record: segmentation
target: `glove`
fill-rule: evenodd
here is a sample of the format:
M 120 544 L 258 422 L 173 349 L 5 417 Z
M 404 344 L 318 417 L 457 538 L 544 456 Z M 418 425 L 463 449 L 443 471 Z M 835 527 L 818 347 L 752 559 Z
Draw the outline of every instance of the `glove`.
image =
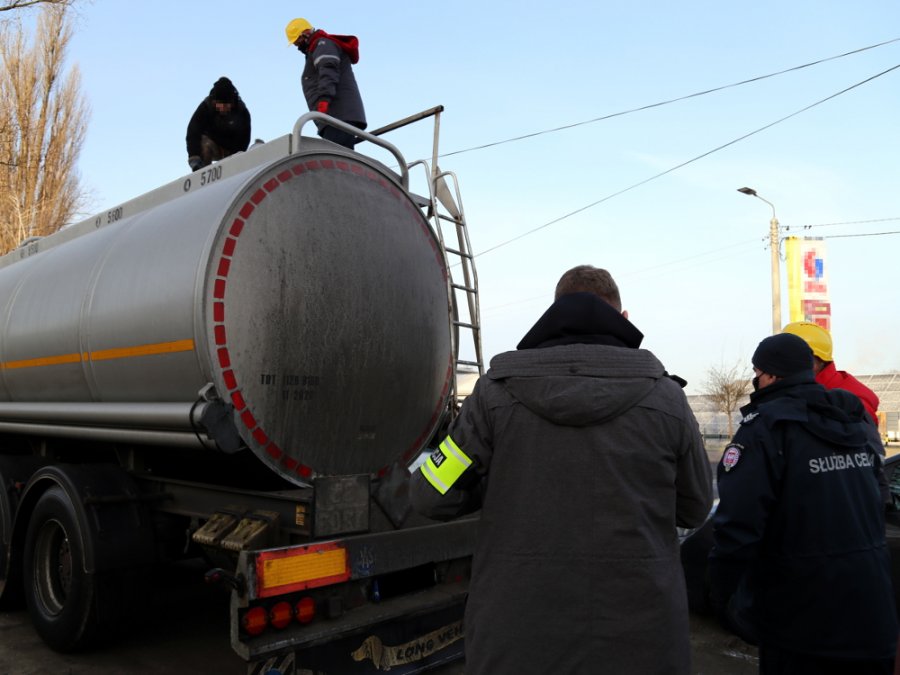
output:
M 316 107 L 317 112 L 324 113 L 328 112 L 329 105 L 329 101 L 325 100 L 321 100 L 317 102 Z
M 199 156 L 190 156 L 188 160 L 189 165 L 192 171 L 196 171 L 203 167 L 203 162 Z

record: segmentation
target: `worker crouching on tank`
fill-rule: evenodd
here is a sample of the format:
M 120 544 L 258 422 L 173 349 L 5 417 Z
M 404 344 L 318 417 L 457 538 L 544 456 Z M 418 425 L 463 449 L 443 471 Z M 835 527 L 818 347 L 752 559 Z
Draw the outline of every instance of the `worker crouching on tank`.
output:
M 231 81 L 226 77 L 221 77 L 214 84 L 208 96 L 199 104 L 188 125 L 186 139 L 189 167 L 194 171 L 239 152 L 247 150 L 251 136 L 251 119 L 249 111 Z

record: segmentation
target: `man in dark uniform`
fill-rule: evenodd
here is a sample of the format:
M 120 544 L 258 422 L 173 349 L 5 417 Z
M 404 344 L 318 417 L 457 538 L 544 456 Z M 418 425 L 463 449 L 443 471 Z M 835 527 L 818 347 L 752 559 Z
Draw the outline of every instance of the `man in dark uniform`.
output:
M 251 118 L 248 110 L 231 81 L 226 77 L 221 77 L 214 84 L 209 94 L 200 104 L 192 116 L 187 128 L 186 139 L 189 166 L 193 172 L 237 152 L 248 150 L 251 134 Z
M 334 35 L 315 29 L 305 18 L 295 18 L 286 25 L 285 32 L 289 43 L 295 46 L 306 56 L 302 79 L 302 88 L 310 110 L 327 114 L 360 129 L 365 129 L 367 125 L 364 108 L 352 67 L 359 59 L 359 42 L 357 37 L 352 35 Z M 317 123 L 320 137 L 352 149 L 359 140 L 356 136 L 331 126 Z
M 753 356 L 755 390 L 733 441 L 726 447 L 718 468 L 719 503 L 714 519 L 714 540 L 709 569 L 713 602 L 723 623 L 746 640 L 759 645 L 761 674 L 891 674 L 898 630 L 890 574 L 890 561 L 885 539 L 884 516 L 877 479 L 880 457 L 870 442 L 867 416 L 858 398 L 846 390 L 826 390 L 814 380 L 812 351 L 805 341 L 796 335 L 784 333 L 763 339 Z

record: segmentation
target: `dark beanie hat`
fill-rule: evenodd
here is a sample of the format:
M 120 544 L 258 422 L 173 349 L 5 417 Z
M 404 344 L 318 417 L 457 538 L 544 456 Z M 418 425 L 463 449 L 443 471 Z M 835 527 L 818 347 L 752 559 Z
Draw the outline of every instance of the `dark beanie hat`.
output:
M 215 101 L 226 103 L 233 102 L 236 98 L 237 92 L 231 81 L 226 77 L 220 77 L 214 84 L 210 92 L 210 98 Z
M 801 338 L 795 335 L 787 333 L 781 333 L 762 339 L 752 357 L 752 364 L 762 372 L 779 377 L 785 377 L 813 369 L 813 354 L 808 344 Z

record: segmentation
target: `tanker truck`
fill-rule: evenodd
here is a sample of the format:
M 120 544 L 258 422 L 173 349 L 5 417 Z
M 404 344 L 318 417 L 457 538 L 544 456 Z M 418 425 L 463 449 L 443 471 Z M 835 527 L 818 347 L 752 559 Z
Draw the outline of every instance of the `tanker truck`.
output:
M 461 654 L 461 619 L 477 520 L 434 523 L 412 515 L 405 495 L 409 468 L 456 411 L 456 371 L 482 368 L 477 283 L 456 177 L 437 168 L 440 106 L 369 134 L 350 128 L 387 162 L 300 133 L 309 122 L 344 123 L 315 112 L 300 117 L 291 133 L 241 152 L 0 257 L 0 602 L 9 607 L 23 601 L 40 638 L 57 651 L 81 651 L 126 630 L 155 566 L 194 556 L 206 561 L 206 578 L 230 592 L 230 643 L 251 672 L 421 672 Z M 428 117 L 434 120 L 432 161 L 410 162 L 382 133 Z M 424 187 L 413 192 L 409 180 L 418 178 Z

